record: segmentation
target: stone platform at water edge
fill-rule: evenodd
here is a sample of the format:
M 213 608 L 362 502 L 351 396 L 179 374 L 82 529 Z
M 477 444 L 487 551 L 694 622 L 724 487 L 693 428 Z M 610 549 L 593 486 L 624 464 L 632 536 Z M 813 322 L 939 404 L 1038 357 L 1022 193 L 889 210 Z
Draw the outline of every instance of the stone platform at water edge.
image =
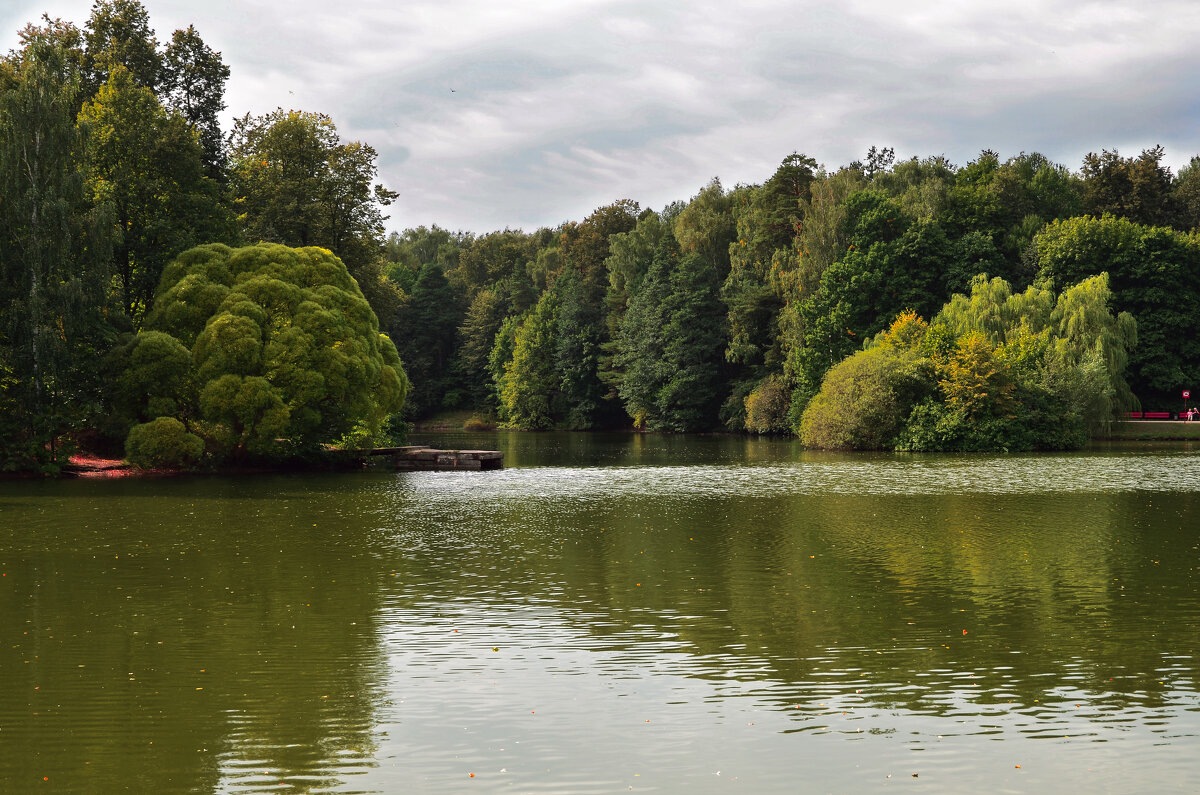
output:
M 369 453 L 373 456 L 386 456 L 391 458 L 397 471 L 469 471 L 495 470 L 503 468 L 503 454 L 499 451 L 467 450 L 441 450 L 423 446 L 403 446 L 405 447 L 377 448 Z

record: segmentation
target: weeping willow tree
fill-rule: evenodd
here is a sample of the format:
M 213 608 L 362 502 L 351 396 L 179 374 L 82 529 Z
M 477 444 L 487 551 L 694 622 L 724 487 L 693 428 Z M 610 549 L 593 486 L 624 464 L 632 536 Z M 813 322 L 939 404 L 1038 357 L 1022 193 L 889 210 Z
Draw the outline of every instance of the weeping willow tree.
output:
M 800 434 L 807 445 L 825 448 L 937 450 L 997 450 L 1075 448 L 1108 419 L 1136 402 L 1124 378 L 1130 351 L 1137 342 L 1136 322 L 1128 313 L 1113 313 L 1107 274 L 1101 274 L 1069 287 L 1058 296 L 1041 284 L 1015 294 L 1004 279 L 974 278 L 970 295 L 955 295 L 929 325 L 911 312 L 903 313 L 866 348 L 832 367 L 802 417 Z

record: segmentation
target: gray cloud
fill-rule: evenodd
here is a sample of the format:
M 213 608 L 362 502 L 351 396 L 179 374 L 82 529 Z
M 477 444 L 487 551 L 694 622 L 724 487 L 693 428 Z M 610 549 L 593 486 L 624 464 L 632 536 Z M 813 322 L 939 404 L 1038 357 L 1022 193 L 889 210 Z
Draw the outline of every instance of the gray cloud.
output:
M 834 167 L 860 156 L 869 145 L 892 145 L 900 156 L 943 154 L 961 165 L 988 147 L 1007 155 L 1036 150 L 1075 169 L 1086 152 L 1118 147 L 1127 155 L 1161 142 L 1175 168 L 1197 153 L 1200 7 L 1189 1 L 1146 3 L 1024 0 L 900 3 L 889 0 L 847 0 L 839 4 L 756 0 L 739 3 L 602 0 L 511 0 L 507 3 L 352 0 L 338 4 L 305 0 L 144 0 L 160 39 L 191 22 L 233 68 L 228 94 L 231 117 L 285 106 L 330 113 L 345 138 L 365 141 L 378 149 L 382 180 L 402 195 L 391 209 L 393 228 L 432 223 L 477 231 L 559 224 L 621 197 L 654 207 L 691 196 L 714 175 L 727 184 L 762 181 L 794 149 Z M 83 24 L 91 0 L 46 0 L 0 11 L 0 45 L 13 46 L 17 28 L 45 12 Z

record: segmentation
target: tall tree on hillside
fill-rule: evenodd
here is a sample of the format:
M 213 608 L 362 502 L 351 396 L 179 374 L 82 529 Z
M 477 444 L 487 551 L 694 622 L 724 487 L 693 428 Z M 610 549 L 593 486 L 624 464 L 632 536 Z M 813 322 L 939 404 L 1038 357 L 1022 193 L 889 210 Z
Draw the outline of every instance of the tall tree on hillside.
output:
M 1177 212 L 1176 227 L 1183 231 L 1194 231 L 1200 228 L 1200 157 L 1192 157 L 1188 164 L 1180 169 L 1172 189 L 1172 197 Z
M 664 429 L 682 432 L 709 430 L 717 425 L 718 409 L 724 399 L 725 373 L 724 353 L 728 339 L 719 292 L 723 275 L 706 259 L 693 253 L 681 257 L 670 281 L 671 290 L 666 306 L 668 318 L 663 334 L 665 340 L 663 365 L 667 378 L 658 395 L 658 425 Z
M 537 299 L 528 270 L 528 264 L 536 258 L 540 245 L 537 236 L 514 230 L 506 229 L 477 237 L 465 244 L 459 253 L 456 266 L 448 270 L 446 275 L 459 293 L 469 302 L 479 290 L 492 286 L 502 281 L 509 281 L 519 304 L 517 311 L 528 309 Z
M 592 300 L 583 277 L 574 270 L 568 269 L 559 277 L 554 286 L 560 301 L 556 329 L 555 364 L 561 380 L 561 390 L 567 414 L 566 425 L 573 429 L 589 429 L 596 424 L 600 415 L 606 391 L 597 374 L 602 345 L 603 319 L 600 305 Z
M 682 253 L 700 255 L 723 280 L 728 273 L 730 244 L 736 239 L 736 222 L 733 214 L 734 198 L 732 193 L 725 191 L 719 180 L 714 178 L 680 212 L 674 220 L 673 231 Z
M 624 199 L 599 208 L 581 222 L 565 224 L 561 231 L 560 244 L 565 264 L 575 269 L 582 278 L 582 284 L 589 293 L 601 298 L 608 284 L 605 262 L 610 252 L 609 241 L 611 235 L 628 232 L 636 225 L 639 210 L 638 203 Z
M 605 297 L 609 287 L 609 278 L 606 267 L 612 236 L 626 233 L 635 228 L 639 208 L 636 202 L 621 200 L 596 210 L 583 221 L 564 225 L 560 237 L 563 265 L 562 285 L 556 356 L 563 381 L 562 392 L 568 413 L 568 426 L 575 428 L 589 428 L 596 424 L 607 424 L 621 415 L 618 404 L 602 400 L 607 392 L 600 375 L 602 346 L 608 341 L 608 327 L 604 320 Z
M 555 357 L 559 296 L 554 288 L 544 292 L 535 306 L 517 326 L 512 341 L 512 358 L 503 366 L 504 372 L 498 384 L 501 414 L 510 426 L 529 429 L 544 429 L 552 427 L 562 419 L 561 378 L 555 366 Z
M 80 420 L 96 402 L 96 367 L 107 327 L 103 317 L 106 281 L 107 241 L 86 196 L 78 165 L 81 138 L 74 122 L 79 85 L 77 72 L 61 42 L 31 32 L 24 48 L 7 63 L 5 84 L 0 90 L 0 324 L 0 469 L 20 469 L 56 465 L 59 452 L 53 440 Z
M 459 350 L 458 355 L 463 388 L 466 392 L 466 403 L 475 410 L 483 410 L 490 408 L 494 391 L 489 363 L 497 334 L 508 315 L 508 302 L 500 290 L 485 288 L 477 292 L 468 308 L 458 329 Z

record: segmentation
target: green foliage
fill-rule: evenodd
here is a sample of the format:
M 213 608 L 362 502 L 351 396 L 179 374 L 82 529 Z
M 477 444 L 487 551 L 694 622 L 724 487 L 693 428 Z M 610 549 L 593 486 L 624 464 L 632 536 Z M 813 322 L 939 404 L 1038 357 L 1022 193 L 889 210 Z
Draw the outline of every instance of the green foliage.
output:
M 483 410 L 491 407 L 492 387 L 492 372 L 489 366 L 490 356 L 494 346 L 497 334 L 507 315 L 507 303 L 497 290 L 486 288 L 477 293 L 468 308 L 458 329 L 459 348 L 457 353 L 461 378 L 461 387 L 466 393 L 466 403 L 472 408 Z
M 599 297 L 574 270 L 567 270 L 559 277 L 554 287 L 560 298 L 557 322 L 554 364 L 561 378 L 560 386 L 566 411 L 565 425 L 573 429 L 588 429 L 596 424 L 604 403 L 605 387 L 598 375 L 604 328 L 600 305 L 589 299 Z
M 684 207 L 674 219 L 672 230 L 682 253 L 695 255 L 701 258 L 708 268 L 724 280 L 728 274 L 730 245 L 736 238 L 736 224 L 733 213 L 734 195 L 726 192 L 718 179 L 713 179 Z
M 560 377 L 554 366 L 559 296 L 552 290 L 546 292 L 516 329 L 513 339 L 512 357 L 504 366 L 504 372 L 499 382 L 499 390 L 501 415 L 509 426 L 527 429 L 544 429 L 553 427 L 561 417 Z
M 794 153 L 785 159 L 772 178 L 759 188 L 750 188 L 736 192 L 733 211 L 736 222 L 737 238 L 729 248 L 730 272 L 722 287 L 722 300 L 727 304 L 730 336 L 726 357 L 730 362 L 751 366 L 773 366 L 779 358 L 778 329 L 777 319 L 783 304 L 781 292 L 771 281 L 772 273 L 793 272 L 797 269 L 795 241 L 802 205 L 811 198 L 810 188 L 816 176 L 816 163 L 810 158 Z
M 499 417 L 503 420 L 507 420 L 503 392 L 506 370 L 513 359 L 517 331 L 521 326 L 524 317 L 511 316 L 504 319 L 495 335 L 488 360 L 488 369 L 493 389 L 493 396 Z
M 406 403 L 406 416 L 423 417 L 443 408 L 447 393 L 461 385 L 461 376 L 453 366 L 459 325 L 461 318 L 454 291 L 438 265 L 431 262 L 422 267 L 406 302 L 396 315 L 392 328 L 392 336 L 414 386 Z
M 949 409 L 962 415 L 968 420 L 980 420 L 989 416 L 1005 416 L 1012 413 L 1016 405 L 1013 394 L 1015 387 L 1003 362 L 998 360 L 995 349 L 983 333 L 971 331 L 959 338 L 956 349 L 942 365 L 938 383 Z
M 719 286 L 725 275 L 713 262 L 695 254 L 687 254 L 680 258 L 670 280 L 670 293 L 666 305 L 667 322 L 663 328 L 663 367 L 665 378 L 656 398 L 657 412 L 649 427 L 680 432 L 706 430 L 714 428 L 723 396 L 724 375 L 722 368 L 727 340 L 727 329 L 721 321 L 723 308 L 719 299 Z
M 606 320 L 608 331 L 607 341 L 602 344 L 602 351 L 597 374 L 607 388 L 609 397 L 614 397 L 625 374 L 617 363 L 617 355 L 621 347 L 622 327 L 631 297 L 639 291 L 643 280 L 651 266 L 658 246 L 670 232 L 670 221 L 661 214 L 648 210 L 643 212 L 632 230 L 610 236 L 610 254 L 605 263 L 609 278 L 609 284 L 605 299 Z
M 215 244 L 188 251 L 167 268 L 147 328 L 129 348 L 127 368 L 122 378 L 129 400 L 139 406 L 164 406 L 169 399 L 179 405 L 175 416 L 204 438 L 218 457 L 279 457 L 308 451 L 362 429 L 376 435 L 390 416 L 401 409 L 410 386 L 393 343 L 378 331 L 377 320 L 343 264 L 325 249 L 296 249 L 270 244 L 237 249 Z M 190 369 L 179 374 L 182 347 L 190 351 Z M 205 311 L 188 304 L 190 295 L 205 300 Z
M 829 370 L 818 392 L 805 409 L 799 426 L 799 435 L 806 446 L 822 449 L 891 449 L 915 403 L 933 391 L 934 385 L 931 363 L 911 350 L 889 346 L 879 346 L 853 354 Z
M 639 211 L 638 203 L 628 200 L 621 200 L 609 205 L 598 208 L 582 222 L 565 224 L 560 233 L 560 244 L 565 264 L 575 270 L 580 276 L 585 292 L 585 297 L 590 303 L 601 300 L 609 281 L 606 269 L 606 261 L 610 254 L 610 235 L 627 233 L 635 228 Z
M 668 376 L 663 362 L 665 354 L 665 328 L 670 319 L 667 303 L 671 290 L 670 279 L 680 257 L 679 247 L 673 235 L 667 235 L 659 243 L 652 262 L 631 299 L 620 330 L 614 364 L 624 375 L 620 382 L 618 392 L 636 428 L 654 427 L 657 423 L 658 395 Z
M 258 117 L 248 115 L 236 120 L 230 139 L 231 186 L 243 235 L 247 240 L 273 242 L 299 247 L 318 246 L 329 249 L 345 263 L 375 312 L 387 324 L 401 299 L 393 284 L 384 277 L 382 265 L 384 208 L 398 195 L 376 183 L 376 150 L 360 142 L 342 143 L 333 120 L 325 114 L 279 109 Z
M 128 434 L 125 445 L 126 459 L 136 466 L 143 468 L 184 468 L 192 466 L 198 462 L 204 451 L 204 442 L 200 437 L 187 431 L 183 423 L 176 418 L 163 416 L 142 424 L 135 425 Z
M 1177 213 L 1175 224 L 1179 230 L 1196 232 L 1200 227 L 1200 157 L 1194 157 L 1179 172 L 1172 186 L 1172 201 Z
M 1130 353 L 1127 378 L 1130 389 L 1147 408 L 1175 408 L 1181 389 L 1200 382 L 1200 352 L 1194 342 L 1200 335 L 1200 242 L 1194 236 L 1181 234 L 1167 228 L 1142 226 L 1122 218 L 1084 216 L 1050 224 L 1034 241 L 1041 276 L 1054 286 L 1070 285 L 1106 272 L 1112 293 L 1111 307 L 1116 313 L 1127 312 L 1136 322 L 1138 347 Z
M 1161 408 L 1200 376 L 1200 238 L 1172 230 L 1197 227 L 1200 173 L 1194 162 L 1173 181 L 1158 146 L 1128 160 L 1111 151 L 1087 156 L 1078 175 L 1036 153 L 1004 159 L 988 149 L 961 169 L 939 156 L 896 161 L 893 149 L 872 147 L 865 160 L 831 172 L 794 152 L 763 183 L 727 190 L 715 179 L 690 199 L 651 213 L 624 199 L 556 228 L 475 235 L 425 227 L 383 237 L 383 210 L 396 196 L 377 183 L 376 152 L 364 143 L 342 141 L 328 115 L 282 110 L 237 120 L 226 153 L 218 119 L 230 70 L 190 26 L 160 45 L 138 0 L 98 0 L 84 30 L 53 19 L 21 31 L 21 49 L 0 60 L 0 406 L 5 466 L 57 467 L 64 432 L 87 421 L 117 431 L 171 416 L 220 456 L 279 456 L 311 450 L 324 441 L 355 445 L 382 438 L 408 387 L 395 347 L 378 335 L 378 320 L 398 343 L 417 384 L 406 406 L 414 416 L 461 404 L 521 427 L 610 427 L 629 419 L 643 429 L 698 430 L 720 426 L 768 433 L 803 424 L 821 445 L 899 445 L 915 449 L 1018 449 L 1069 445 L 1138 398 Z M 860 425 L 832 420 L 835 393 L 864 401 Z M 240 236 L 302 249 L 194 247 Z M 904 361 L 916 365 L 926 386 L 908 393 Z M 861 385 L 832 373 L 863 368 Z
M 179 113 L 167 113 L 148 88 L 136 84 L 125 66 L 116 65 L 110 78 L 78 115 L 81 127 L 86 133 L 87 184 L 94 201 L 112 206 L 114 247 L 112 269 L 118 283 L 116 298 L 126 314 L 138 322 L 148 309 L 163 268 L 177 254 L 203 241 L 229 240 L 232 219 L 220 196 L 218 185 L 204 175 L 203 151 L 196 133 Z
M 225 109 L 224 86 L 230 75 L 230 68 L 221 60 L 221 54 L 208 47 L 193 26 L 174 32 L 163 53 L 161 94 L 168 105 L 178 111 L 197 132 L 208 177 L 215 179 L 223 176 L 225 162 L 224 141 L 219 115 Z
M 5 407 L 0 437 L 4 468 L 56 471 L 65 453 L 58 439 L 91 418 L 98 409 L 100 389 L 98 366 L 101 351 L 113 333 L 105 313 L 109 243 L 104 213 L 90 206 L 78 166 L 82 143 L 74 121 L 80 87 L 76 68 L 57 31 L 29 29 L 24 50 L 9 57 L 0 91 L 0 366 L 0 401 Z
M 162 416 L 187 416 L 184 412 L 193 402 L 191 350 L 176 338 L 167 333 L 159 331 L 147 331 L 134 336 L 130 334 L 124 344 L 116 346 L 106 359 L 105 368 L 111 388 L 109 399 L 117 415 L 124 424 L 143 422 Z
M 474 238 L 466 243 L 458 253 L 457 264 L 445 272 L 452 285 L 469 302 L 479 290 L 504 282 L 508 283 L 514 302 L 513 310 L 519 313 L 527 310 L 538 300 L 533 288 L 527 264 L 536 258 L 539 246 L 537 238 L 519 231 L 505 230 Z
M 154 32 L 150 27 L 148 13 L 138 0 L 97 0 L 85 28 L 84 40 L 83 67 L 85 98 L 90 98 L 109 78 L 117 67 L 127 69 L 137 84 L 153 92 L 158 92 L 163 67 L 162 58 Z
M 971 296 L 955 295 L 930 326 L 911 310 L 900 314 L 887 330 L 876 335 L 871 345 L 831 368 L 801 416 L 799 431 L 806 445 L 839 449 L 888 449 L 941 451 L 1059 449 L 1077 447 L 1122 407 L 1129 394 L 1122 378 L 1128 350 L 1136 340 L 1136 326 L 1128 314 L 1112 315 L 1106 275 L 1096 276 L 1066 290 L 1056 299 L 1046 288 L 1034 287 L 1014 296 L 1007 281 L 976 277 Z
M 790 393 L 783 379 L 773 373 L 764 379 L 744 398 L 745 414 L 745 430 L 760 434 L 782 434 L 790 431 L 788 416 L 790 405 Z
M 1160 145 L 1144 151 L 1136 158 L 1122 158 L 1116 150 L 1102 150 L 1101 154 L 1089 153 L 1084 159 L 1081 175 L 1084 180 L 1084 202 L 1086 211 L 1095 215 L 1111 214 L 1144 225 L 1169 225 L 1175 218 L 1175 209 L 1172 194 L 1172 178 L 1170 169 L 1160 164 L 1165 152 Z

